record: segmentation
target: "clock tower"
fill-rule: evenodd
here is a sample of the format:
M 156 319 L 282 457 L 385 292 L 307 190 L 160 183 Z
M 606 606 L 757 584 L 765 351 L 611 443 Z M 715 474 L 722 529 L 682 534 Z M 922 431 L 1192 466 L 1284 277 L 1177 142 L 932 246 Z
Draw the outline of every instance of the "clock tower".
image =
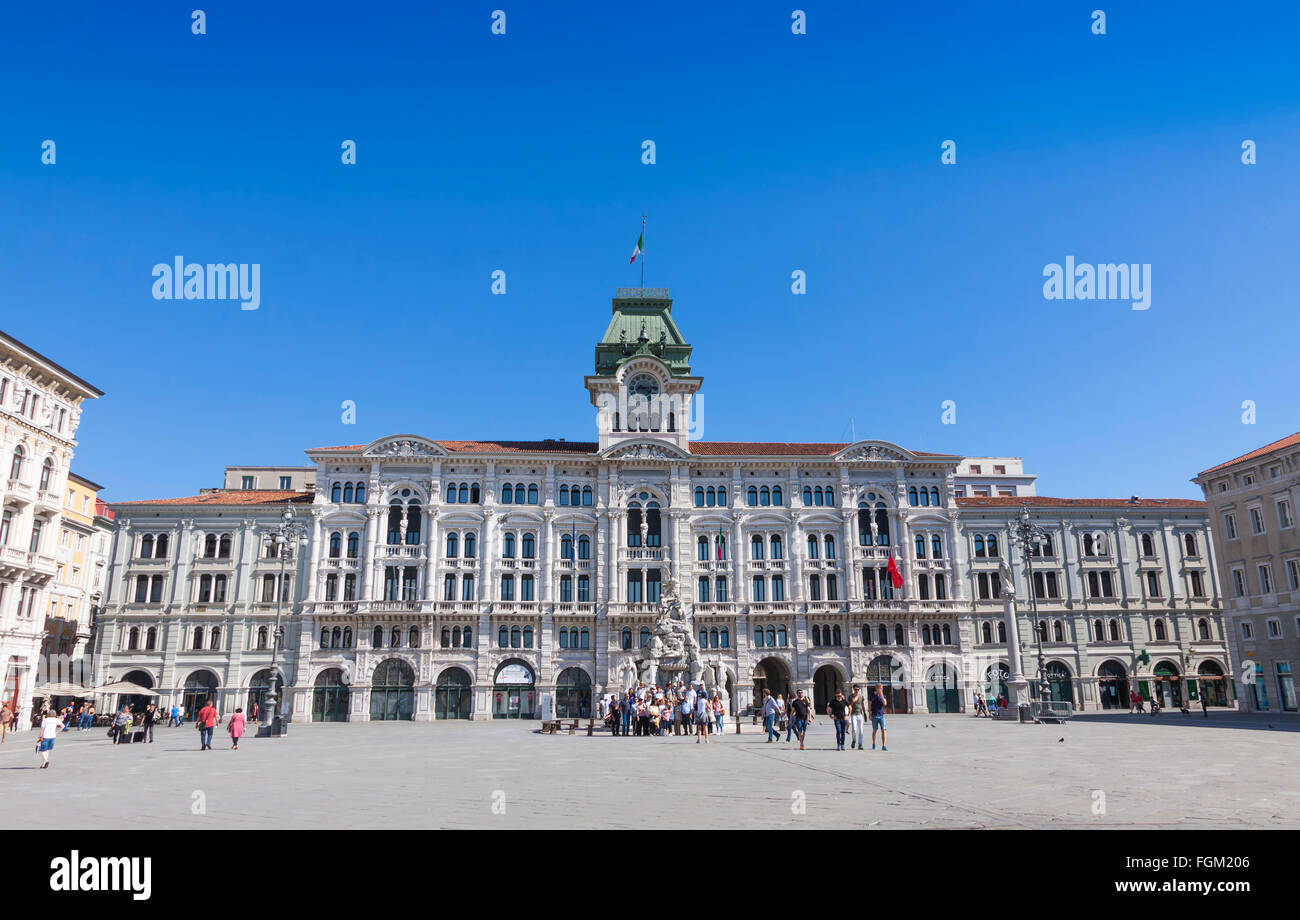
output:
M 600 451 L 626 441 L 656 441 L 670 443 L 683 451 L 688 450 L 694 396 L 703 380 L 690 374 L 691 346 L 685 342 L 672 317 L 672 301 L 666 288 L 618 288 L 612 303 L 612 318 L 595 351 L 595 373 L 584 378 L 592 403 L 596 408 Z

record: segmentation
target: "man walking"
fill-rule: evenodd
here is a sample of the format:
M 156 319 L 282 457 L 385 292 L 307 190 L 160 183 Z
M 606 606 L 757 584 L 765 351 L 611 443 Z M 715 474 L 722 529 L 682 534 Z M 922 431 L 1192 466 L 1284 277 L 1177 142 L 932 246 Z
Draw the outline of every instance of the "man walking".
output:
M 37 751 L 41 754 L 42 760 L 41 769 L 49 767 L 49 755 L 53 748 L 57 732 L 65 728 L 61 719 L 51 711 L 47 711 L 41 723 L 41 732 L 40 739 L 37 745 Z
M 881 751 L 887 751 L 884 716 L 886 705 L 886 701 L 878 685 L 873 685 L 871 689 L 871 696 L 869 702 L 869 710 L 871 718 L 872 734 L 872 748 L 876 750 L 876 732 L 880 733 Z
M 864 749 L 864 732 L 866 705 L 866 701 L 861 691 L 860 685 L 854 684 L 852 688 L 853 692 L 850 701 L 852 735 L 851 736 L 851 747 L 855 747 L 860 750 Z
M 702 737 L 706 745 L 709 740 L 709 730 L 712 720 L 710 716 L 710 703 L 706 693 L 702 690 L 697 696 L 695 713 L 696 737 L 697 745 Z
M 776 701 L 772 698 L 769 690 L 763 689 L 762 713 L 764 725 L 767 736 L 767 744 L 780 736 L 775 729 L 777 710 Z
M 842 690 L 837 690 L 834 699 L 827 704 L 827 713 L 832 717 L 835 726 L 837 742 L 837 750 L 841 751 L 845 750 L 845 740 L 848 721 L 848 702 L 844 697 Z
M 201 745 L 201 750 L 210 750 L 214 728 L 218 720 L 218 713 L 209 698 L 198 714 L 197 721 L 200 729 Z
M 812 721 L 811 708 L 803 690 L 799 690 L 796 698 L 791 700 L 789 704 L 789 711 L 790 725 L 795 735 L 800 740 L 800 750 L 805 750 L 805 737 L 808 725 Z

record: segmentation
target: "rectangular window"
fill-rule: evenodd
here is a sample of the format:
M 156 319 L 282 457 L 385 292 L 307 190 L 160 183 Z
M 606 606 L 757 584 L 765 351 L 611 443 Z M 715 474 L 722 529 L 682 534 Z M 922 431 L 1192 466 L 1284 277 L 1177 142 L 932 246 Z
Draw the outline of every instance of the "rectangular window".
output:
M 1227 539 L 1236 539 L 1238 535 L 1235 522 L 1235 516 L 1231 514 L 1224 514 L 1224 528 Z
M 1269 639 L 1278 639 L 1282 638 L 1282 631 L 1280 619 L 1271 617 L 1266 620 L 1266 625 L 1267 635 Z
M 661 584 L 660 571 L 656 569 L 647 570 L 646 577 L 646 601 L 649 603 L 659 603 L 661 596 Z
M 1242 638 L 1246 640 L 1253 640 L 1253 622 L 1246 620 L 1239 623 Z
M 1293 520 L 1291 512 L 1291 506 L 1289 501 L 1283 500 L 1276 503 L 1279 527 L 1284 529 L 1293 526 Z
M 40 552 L 41 538 L 43 522 L 37 519 L 33 525 L 29 547 L 29 552 L 36 553 Z
M 772 600 L 775 602 L 781 602 L 785 600 L 784 595 L 784 585 L 783 576 L 775 575 L 772 578 Z
M 1259 579 L 1260 590 L 1262 594 L 1269 594 L 1273 593 L 1273 588 L 1271 576 L 1271 567 L 1267 565 L 1259 565 L 1257 568 Z
M 455 597 L 455 575 L 449 574 L 444 577 L 444 601 L 454 601 Z
M 1257 508 L 1250 508 L 1249 512 L 1251 523 L 1252 533 L 1256 535 L 1263 534 L 1265 531 L 1264 522 L 1261 509 Z
M 760 576 L 755 576 L 752 580 L 752 591 L 751 600 L 755 602 L 761 602 L 765 601 L 765 580 Z
M 1240 569 L 1232 569 L 1234 592 L 1234 596 L 1238 597 L 1242 597 L 1246 596 L 1246 588 L 1245 584 L 1244 571 Z
M 520 583 L 520 600 L 526 602 L 530 602 L 534 600 L 534 576 L 530 575 L 522 575 Z
M 718 603 L 727 603 L 727 582 L 725 577 L 720 576 L 715 579 L 715 596 Z
M 241 488 L 245 490 L 251 490 L 255 488 L 255 477 L 251 475 L 244 475 L 242 478 Z
M 1279 693 L 1279 697 L 1284 711 L 1297 712 L 1297 700 L 1290 663 L 1280 662 L 1275 664 Z
M 973 474 L 979 474 L 983 471 L 981 465 L 977 464 L 972 464 L 970 467 L 970 472 Z
M 590 601 L 590 580 L 588 575 L 580 575 L 578 578 L 578 589 L 577 600 L 581 603 L 585 603 Z
M 995 465 L 994 468 L 996 474 L 1006 474 L 1006 469 L 1005 465 Z
M 1287 565 L 1289 589 L 1293 591 L 1300 590 L 1300 560 L 1287 560 Z
M 628 573 L 627 588 L 627 603 L 641 603 L 643 595 L 643 584 L 640 571 L 636 571 Z
M 572 600 L 572 577 L 568 575 L 563 575 L 560 579 L 560 589 L 559 591 L 561 603 L 570 603 Z
M 9 542 L 10 533 L 13 517 L 12 511 L 4 511 L 2 516 L 0 516 L 0 546 L 7 546 Z
M 510 575 L 504 575 L 501 579 L 500 589 L 501 601 L 514 601 L 514 578 Z
M 462 577 L 462 601 L 471 601 L 475 600 L 475 596 L 474 575 L 466 575 Z
M 280 476 L 280 489 L 286 491 L 291 490 L 291 476 Z
M 1161 587 L 1158 573 L 1154 572 L 1147 572 L 1147 585 L 1149 597 L 1156 598 L 1161 597 Z
M 1198 571 L 1194 571 L 1190 573 L 1191 581 L 1191 586 L 1192 596 L 1198 598 L 1205 598 L 1204 580 L 1202 573 Z

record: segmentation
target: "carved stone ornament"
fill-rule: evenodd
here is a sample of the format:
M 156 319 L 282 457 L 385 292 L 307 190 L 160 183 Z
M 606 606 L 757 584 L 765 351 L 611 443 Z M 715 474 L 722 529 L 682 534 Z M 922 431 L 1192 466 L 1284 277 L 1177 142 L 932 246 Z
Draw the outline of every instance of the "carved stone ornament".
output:
M 421 444 L 409 439 L 394 439 L 368 452 L 373 456 L 406 458 L 419 457 L 432 457 L 437 455 Z
M 659 446 L 644 444 L 635 444 L 612 453 L 611 458 L 625 460 L 669 460 L 678 459 L 678 455 Z
M 850 460 L 878 462 L 887 461 L 901 461 L 906 458 L 896 452 L 885 449 L 877 445 L 869 445 L 844 455 L 843 459 Z

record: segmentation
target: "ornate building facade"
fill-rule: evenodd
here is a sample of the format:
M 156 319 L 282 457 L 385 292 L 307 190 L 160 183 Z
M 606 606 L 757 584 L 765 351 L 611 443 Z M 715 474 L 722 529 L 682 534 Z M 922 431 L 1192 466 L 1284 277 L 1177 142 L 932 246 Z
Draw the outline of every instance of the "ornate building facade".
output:
M 0 434 L 4 440 L 0 458 L 7 475 L 0 479 L 0 704 L 18 710 L 20 727 L 28 727 L 37 682 L 46 683 L 51 677 L 41 674 L 47 619 L 53 611 L 67 612 L 65 605 L 73 554 L 62 551 L 66 497 L 81 488 L 68 479 L 83 402 L 103 395 L 100 390 L 19 341 L 0 333 Z M 73 653 L 77 648 L 77 626 L 67 633 Z
M 980 458 L 914 451 L 878 439 L 847 443 L 709 442 L 690 438 L 693 401 L 701 386 L 665 290 L 621 289 L 585 385 L 597 415 L 597 441 L 450 441 L 405 434 L 306 451 L 315 471 L 311 491 L 214 490 L 194 497 L 116 504 L 118 535 L 96 661 L 103 680 L 124 678 L 158 688 L 167 702 L 216 696 L 225 710 L 258 700 L 270 675 L 276 607 L 288 625 L 278 660 L 295 721 L 533 717 L 550 695 L 560 716 L 584 715 L 594 695 L 624 687 L 639 673 L 663 600 L 675 591 L 683 603 L 710 673 L 736 711 L 746 710 L 765 688 L 785 694 L 804 688 L 821 702 L 851 681 L 883 683 L 896 711 L 965 712 L 974 693 L 1004 693 L 1008 656 L 1000 579 L 1015 577 L 1023 599 L 1033 587 L 1041 623 L 1024 616 L 1013 631 L 1042 677 L 1042 692 L 1081 708 L 1126 707 L 1129 687 L 1185 700 L 1207 688 L 1217 706 L 1233 700 L 1205 504 L 1186 500 L 1049 499 L 1040 496 L 1017 458 Z M 276 558 L 264 540 L 286 507 L 310 530 L 306 545 L 290 560 Z M 1007 524 L 1025 505 L 1051 537 L 1028 561 L 1008 544 Z

